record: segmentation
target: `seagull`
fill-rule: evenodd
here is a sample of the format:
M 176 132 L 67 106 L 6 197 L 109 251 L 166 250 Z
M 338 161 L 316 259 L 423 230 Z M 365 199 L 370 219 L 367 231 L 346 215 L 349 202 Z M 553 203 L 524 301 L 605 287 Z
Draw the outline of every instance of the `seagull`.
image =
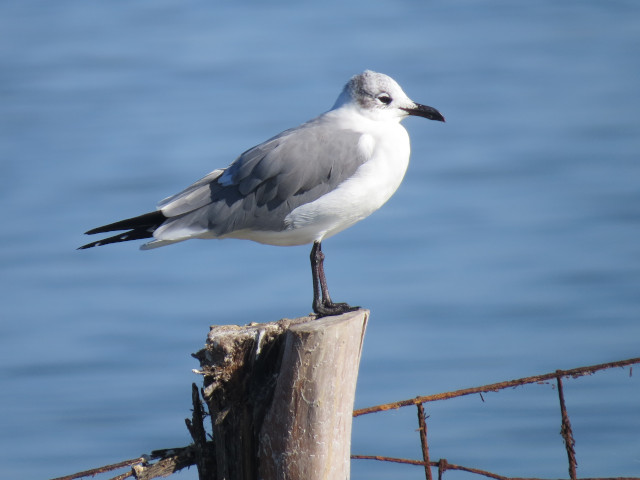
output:
M 386 75 L 367 70 L 350 79 L 329 111 L 296 127 L 287 130 L 244 152 L 227 167 L 215 170 L 182 191 L 161 201 L 154 211 L 86 231 L 88 235 L 117 231 L 126 232 L 81 246 L 80 249 L 133 240 L 153 238 L 139 248 L 147 250 L 191 239 L 246 239 L 265 244 L 280 246 L 312 244 L 310 257 L 313 282 L 313 310 L 317 317 L 336 315 L 358 309 L 347 304 L 332 302 L 327 285 L 321 242 L 370 215 L 384 204 L 398 188 L 407 170 L 410 154 L 409 135 L 400 122 L 409 115 L 445 122 L 443 115 L 433 107 L 416 103 L 409 98 L 396 81 Z

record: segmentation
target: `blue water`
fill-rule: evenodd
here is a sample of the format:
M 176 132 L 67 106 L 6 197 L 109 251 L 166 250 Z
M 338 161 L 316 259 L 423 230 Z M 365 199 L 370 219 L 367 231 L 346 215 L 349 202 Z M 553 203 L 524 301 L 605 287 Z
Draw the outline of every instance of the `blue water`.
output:
M 394 76 L 414 100 L 436 107 L 447 117 L 447 124 L 409 118 L 405 123 L 412 137 L 412 162 L 403 185 L 383 210 L 323 244 L 332 297 L 371 309 L 356 398 L 356 408 L 423 395 L 640 355 L 640 3 L 633 0 L 588 1 L 308 2 L 76 2 L 62 1 L 0 2 L 0 199 L 3 213 L 0 255 L 0 477 L 43 480 L 190 442 L 182 419 L 189 416 L 191 369 L 199 366 L 189 355 L 203 346 L 209 325 L 270 321 L 309 313 L 311 296 L 308 247 L 278 248 L 237 241 L 194 241 L 143 253 L 133 243 L 76 252 L 89 228 L 140 213 L 268 137 L 330 108 L 347 78 L 368 68 Z M 516 476 L 567 477 L 556 392 L 549 384 L 518 389 L 427 405 L 431 458 Z M 578 474 L 583 477 L 640 475 L 640 380 L 619 369 L 567 382 L 565 394 L 577 441 Z M 353 453 L 420 458 L 414 408 L 355 419 L 353 431 Z M 354 460 L 352 479 L 424 478 L 421 468 Z M 175 478 L 197 478 L 194 469 Z M 449 471 L 448 480 L 470 477 Z

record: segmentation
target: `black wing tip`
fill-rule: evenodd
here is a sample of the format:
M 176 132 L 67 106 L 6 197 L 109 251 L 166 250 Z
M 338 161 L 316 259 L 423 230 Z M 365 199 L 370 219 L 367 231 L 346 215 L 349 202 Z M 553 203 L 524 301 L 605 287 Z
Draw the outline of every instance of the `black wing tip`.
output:
M 77 250 L 81 250 L 104 245 L 123 242 L 142 239 L 151 238 L 153 235 L 153 228 L 149 229 L 130 230 L 126 232 L 106 238 L 78 247 Z
M 85 234 L 90 235 L 121 230 L 129 230 L 154 229 L 164 222 L 167 218 L 161 211 L 157 210 L 134 217 L 129 218 L 109 224 L 98 227 L 88 230 Z
M 113 223 L 88 230 L 85 234 L 91 235 L 121 230 L 128 230 L 122 233 L 78 247 L 77 250 L 82 250 L 94 247 L 133 240 L 149 238 L 153 236 L 153 231 L 165 221 L 167 217 L 160 211 L 154 211 L 139 216 L 130 218 Z
M 82 250 L 100 246 L 108 244 L 122 242 L 130 239 L 128 238 L 123 238 L 122 239 L 123 235 L 119 235 L 112 237 L 93 242 L 80 246 L 75 250 Z
M 97 241 L 86 244 L 76 248 L 76 250 L 82 250 L 87 249 L 105 244 L 104 240 L 99 240 L 101 241 Z

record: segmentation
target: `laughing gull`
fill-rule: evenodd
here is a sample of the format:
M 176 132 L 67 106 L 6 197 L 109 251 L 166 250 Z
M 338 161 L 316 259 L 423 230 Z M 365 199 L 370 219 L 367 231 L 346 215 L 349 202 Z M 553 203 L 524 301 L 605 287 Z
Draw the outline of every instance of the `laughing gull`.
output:
M 322 241 L 365 218 L 382 206 L 398 188 L 408 167 L 410 152 L 409 135 L 399 122 L 410 115 L 444 122 L 444 117 L 434 108 L 413 102 L 393 79 L 383 74 L 367 70 L 349 80 L 331 110 L 297 127 L 287 130 L 244 152 L 226 168 L 215 170 L 183 191 L 160 202 L 155 211 L 90 230 L 86 234 L 128 230 L 124 233 L 84 245 L 80 249 L 125 241 L 149 238 L 154 239 L 140 247 L 145 250 L 195 238 L 226 238 L 247 239 L 270 245 L 289 246 L 313 243 L 310 257 L 313 280 L 313 311 L 319 316 L 334 315 L 357 309 L 345 303 L 334 303 L 330 298 L 323 266 Z

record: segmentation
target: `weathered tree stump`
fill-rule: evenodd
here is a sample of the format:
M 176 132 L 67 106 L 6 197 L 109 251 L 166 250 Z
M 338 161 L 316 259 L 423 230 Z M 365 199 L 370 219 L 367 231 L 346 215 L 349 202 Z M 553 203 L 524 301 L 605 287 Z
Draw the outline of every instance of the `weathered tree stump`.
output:
M 322 318 L 308 317 L 281 320 L 273 323 L 212 327 L 205 348 L 196 354 L 201 363 L 204 380 L 204 397 L 211 414 L 215 458 L 212 462 L 216 480 L 320 480 L 349 479 L 351 426 L 357 375 L 363 339 L 369 314 L 368 310 L 359 310 L 342 315 Z

